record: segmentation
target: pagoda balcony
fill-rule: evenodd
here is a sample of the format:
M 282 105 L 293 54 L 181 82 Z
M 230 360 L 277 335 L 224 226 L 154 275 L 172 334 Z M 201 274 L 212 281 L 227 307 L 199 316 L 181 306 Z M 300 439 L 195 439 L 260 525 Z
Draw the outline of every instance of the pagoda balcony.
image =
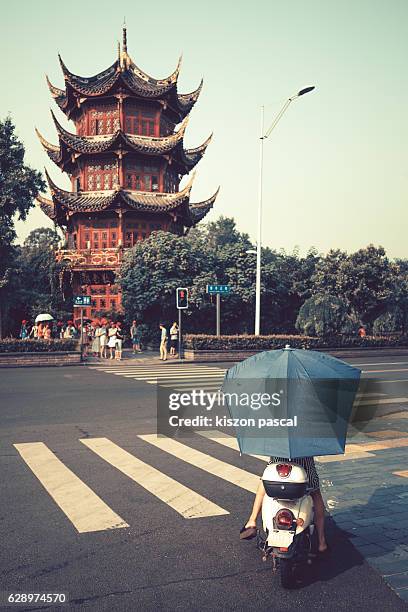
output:
M 90 269 L 116 269 L 122 263 L 124 250 L 123 247 L 115 247 L 117 248 L 93 249 L 59 249 L 56 253 L 56 258 L 59 263 L 65 262 L 69 265 L 71 269 L 81 270 Z

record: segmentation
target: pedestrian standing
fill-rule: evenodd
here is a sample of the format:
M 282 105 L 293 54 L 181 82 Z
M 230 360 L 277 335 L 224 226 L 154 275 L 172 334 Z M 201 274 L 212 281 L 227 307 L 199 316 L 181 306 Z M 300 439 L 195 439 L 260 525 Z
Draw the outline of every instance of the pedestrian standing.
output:
M 38 338 L 38 327 L 37 323 L 34 323 L 31 329 L 30 333 L 30 337 L 37 338 Z
M 114 351 L 116 348 L 116 332 L 117 332 L 115 324 L 112 322 L 108 330 L 108 345 L 110 352 L 110 359 L 114 359 Z
M 64 338 L 67 339 L 71 339 L 74 337 L 75 333 L 75 329 L 71 320 L 69 320 L 67 324 L 66 328 L 64 332 Z
M 141 347 L 141 326 L 136 322 L 138 321 L 134 320 L 130 329 L 130 331 L 132 342 L 133 354 L 142 352 Z
M 27 320 L 22 320 L 21 324 L 20 333 L 19 335 L 20 339 L 24 339 L 28 338 L 29 334 L 27 326 Z
M 100 350 L 100 342 L 101 330 L 100 326 L 98 322 L 95 322 L 94 329 L 94 335 L 93 337 L 91 351 L 95 357 L 99 356 Z
M 90 333 L 88 325 L 84 323 L 81 329 L 81 325 L 79 326 L 80 332 L 82 336 L 82 348 L 83 356 L 86 357 L 88 353 L 89 344 L 90 340 L 89 335 Z
M 178 340 L 179 328 L 177 322 L 174 322 L 171 328 L 170 329 L 170 355 L 172 356 L 176 356 L 177 350 Z
M 107 344 L 108 340 L 107 335 L 107 326 L 103 323 L 100 328 L 100 358 L 107 358 Z
M 121 360 L 122 356 L 122 346 L 124 338 L 124 334 L 121 326 L 121 322 L 117 322 L 116 327 L 116 340 L 115 355 L 115 359 L 117 360 Z
M 50 340 L 52 335 L 52 332 L 51 327 L 49 323 L 48 322 L 45 326 L 43 333 L 43 339 L 46 340 Z
M 164 360 L 163 361 L 167 360 L 167 341 L 168 339 L 167 330 L 164 324 L 165 323 L 160 323 L 159 327 L 161 331 L 160 350 L 160 360 Z

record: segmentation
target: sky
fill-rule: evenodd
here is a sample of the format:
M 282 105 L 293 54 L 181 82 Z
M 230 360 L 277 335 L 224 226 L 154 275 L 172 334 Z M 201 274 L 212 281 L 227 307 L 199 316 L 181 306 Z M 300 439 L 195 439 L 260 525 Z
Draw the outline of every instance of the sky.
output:
M 83 76 L 95 75 L 115 61 L 124 15 L 127 23 L 129 53 L 137 65 L 156 79 L 166 77 L 173 71 L 180 53 L 184 53 L 178 89 L 181 93 L 195 90 L 203 76 L 205 86 L 192 112 L 185 139 L 187 148 L 201 144 L 212 131 L 215 137 L 198 167 L 191 201 L 207 199 L 220 184 L 221 188 L 216 204 L 205 220 L 215 220 L 219 215 L 234 216 L 239 230 L 256 240 L 260 120 L 260 107 L 264 105 L 266 129 L 287 98 L 305 86 L 316 85 L 316 90 L 294 101 L 264 146 L 263 213 L 263 245 L 290 252 L 297 246 L 303 255 L 312 245 L 323 253 L 334 247 L 352 252 L 371 243 L 384 246 L 390 257 L 408 257 L 407 225 L 408 163 L 407 76 L 408 38 L 406 34 L 408 3 L 404 0 L 310 0 L 198 1 L 162 0 L 147 2 L 94 0 L 62 2 L 21 0 L 17 3 L 1 0 L 0 57 L 1 78 L 0 119 L 10 114 L 25 145 L 27 163 L 41 170 L 46 166 L 55 182 L 66 189 L 69 181 L 47 157 L 34 132 L 35 125 L 50 142 L 58 143 L 49 111 L 52 107 L 63 126 L 74 131 L 50 96 L 44 77 L 47 73 L 55 86 L 64 87 L 57 56 L 59 51 L 70 71 Z M 53 225 L 38 207 L 25 222 L 16 223 L 20 242 L 36 227 Z

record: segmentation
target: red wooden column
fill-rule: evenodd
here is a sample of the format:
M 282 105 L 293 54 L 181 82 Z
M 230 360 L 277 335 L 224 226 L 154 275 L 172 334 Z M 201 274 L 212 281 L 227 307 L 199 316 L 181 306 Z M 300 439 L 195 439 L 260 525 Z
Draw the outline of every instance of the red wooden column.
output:
M 124 241 L 123 222 L 123 214 L 121 209 L 117 210 L 119 222 L 118 233 L 118 245 L 122 247 L 124 246 Z
M 124 165 L 123 154 L 122 150 L 119 150 L 118 155 L 118 177 L 119 185 L 121 188 L 125 188 L 124 173 Z

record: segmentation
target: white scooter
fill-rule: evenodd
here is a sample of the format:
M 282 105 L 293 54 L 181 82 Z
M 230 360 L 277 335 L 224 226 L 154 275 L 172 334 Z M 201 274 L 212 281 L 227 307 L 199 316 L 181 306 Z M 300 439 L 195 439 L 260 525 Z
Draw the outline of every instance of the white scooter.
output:
M 307 491 L 308 483 L 307 474 L 303 468 L 288 461 L 284 463 L 276 463 L 268 465 L 263 474 L 262 479 L 266 494 L 263 499 L 262 514 L 263 531 L 258 532 L 257 546 L 263 551 L 264 562 L 271 556 L 275 572 L 279 564 L 282 587 L 291 588 L 295 581 L 294 570 L 301 562 L 310 563 L 313 555 L 312 544 L 314 529 L 313 519 L 314 515 L 312 498 Z

